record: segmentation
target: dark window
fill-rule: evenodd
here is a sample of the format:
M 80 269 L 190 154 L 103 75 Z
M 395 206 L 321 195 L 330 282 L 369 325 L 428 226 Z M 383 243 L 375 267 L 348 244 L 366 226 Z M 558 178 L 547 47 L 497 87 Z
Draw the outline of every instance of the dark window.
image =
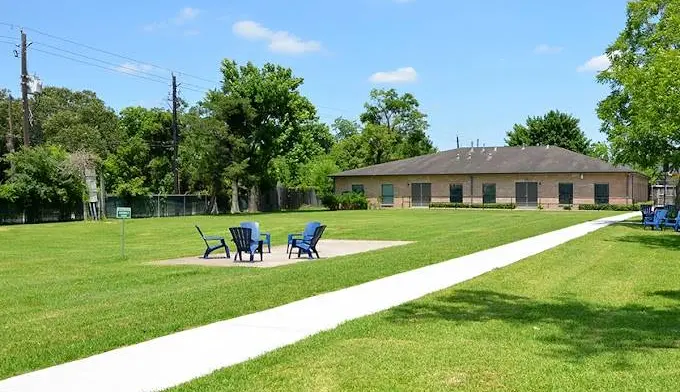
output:
M 483 202 L 484 204 L 491 203 L 496 203 L 496 185 L 495 183 L 493 184 L 483 184 Z
M 450 202 L 455 203 L 462 203 L 463 201 L 463 185 L 461 184 L 451 184 L 450 187 Z
M 594 187 L 594 198 L 595 204 L 609 204 L 609 184 L 595 184 Z
M 394 203 L 394 192 L 393 185 L 391 184 L 382 184 L 381 189 L 382 204 L 389 205 L 393 205 Z
M 352 192 L 357 193 L 364 194 L 364 188 L 363 184 L 352 184 Z
M 559 204 L 573 204 L 573 184 L 571 183 L 559 183 L 558 187 L 559 189 Z

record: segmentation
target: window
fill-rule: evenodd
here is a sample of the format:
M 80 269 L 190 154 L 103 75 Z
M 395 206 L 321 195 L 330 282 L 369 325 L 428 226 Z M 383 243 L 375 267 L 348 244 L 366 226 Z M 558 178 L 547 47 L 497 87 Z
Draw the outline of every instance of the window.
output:
M 573 204 L 573 183 L 558 183 L 559 200 L 559 204 L 569 204 L 569 205 Z
M 463 185 L 461 184 L 451 184 L 450 187 L 450 202 L 453 203 L 462 203 L 463 201 Z
M 353 193 L 357 193 L 364 194 L 364 188 L 363 184 L 352 184 L 351 188 Z
M 394 203 L 394 192 L 393 185 L 391 184 L 382 184 L 381 187 L 381 194 L 382 200 L 381 204 L 386 205 L 393 205 Z
M 493 184 L 483 184 L 483 202 L 484 204 L 491 203 L 496 203 L 496 185 L 495 183 Z
M 609 184 L 595 184 L 594 187 L 594 198 L 595 204 L 609 204 Z

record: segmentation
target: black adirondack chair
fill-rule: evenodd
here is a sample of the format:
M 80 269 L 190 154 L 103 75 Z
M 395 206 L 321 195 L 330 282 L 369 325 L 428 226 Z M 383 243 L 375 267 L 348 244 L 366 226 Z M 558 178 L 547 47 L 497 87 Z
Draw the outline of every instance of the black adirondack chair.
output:
M 203 256 L 204 260 L 208 258 L 209 254 L 216 250 L 223 248 L 225 249 L 227 259 L 230 258 L 230 253 L 224 237 L 218 236 L 206 236 L 201 230 L 197 224 L 195 226 L 201 237 L 204 241 L 206 245 L 206 249 Z M 210 242 L 218 242 L 215 244 L 211 245 Z
M 320 258 L 319 254 L 316 248 L 317 244 L 324 232 L 326 227 L 325 225 L 321 225 L 316 228 L 312 237 L 310 238 L 297 239 L 293 239 L 290 249 L 289 254 L 289 259 L 293 253 L 293 249 L 298 248 L 298 258 L 300 257 L 303 251 L 307 254 L 310 259 L 313 259 L 313 254 L 316 254 L 316 258 Z
M 255 241 L 252 240 L 252 231 L 250 228 L 238 227 L 231 227 L 229 230 L 236 247 L 235 262 L 238 258 L 242 262 L 242 252 L 247 252 L 250 256 L 250 261 L 254 263 L 254 257 L 255 253 L 260 253 L 260 261 L 262 261 L 262 254 L 263 240 Z

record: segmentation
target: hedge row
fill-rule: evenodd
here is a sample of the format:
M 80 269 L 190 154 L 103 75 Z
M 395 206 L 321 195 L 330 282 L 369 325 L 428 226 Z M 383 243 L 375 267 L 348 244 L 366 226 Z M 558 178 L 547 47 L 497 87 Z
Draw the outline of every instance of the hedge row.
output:
M 621 211 L 639 211 L 641 206 L 637 204 L 627 205 L 601 204 L 580 204 L 578 207 L 579 210 L 598 210 Z
M 496 203 L 476 204 L 462 203 L 440 202 L 434 202 L 429 205 L 430 208 L 473 208 L 496 209 L 515 209 L 517 204 L 511 203 Z
M 322 205 L 331 210 L 364 210 L 368 208 L 368 202 L 366 196 L 360 193 L 349 192 L 338 195 L 330 194 L 324 195 L 321 199 Z

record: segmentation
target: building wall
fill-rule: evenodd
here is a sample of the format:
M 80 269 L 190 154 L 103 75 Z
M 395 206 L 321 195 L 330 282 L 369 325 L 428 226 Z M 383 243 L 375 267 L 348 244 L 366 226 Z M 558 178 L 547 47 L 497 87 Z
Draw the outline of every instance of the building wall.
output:
M 515 182 L 538 182 L 538 203 L 547 208 L 559 208 L 559 196 L 558 189 L 559 183 L 573 183 L 573 205 L 594 204 L 594 184 L 609 184 L 609 204 L 630 204 L 648 200 L 648 185 L 647 178 L 641 175 L 624 173 L 585 173 L 581 174 L 577 173 L 566 173 L 562 174 L 545 174 L 463 175 L 390 176 L 336 177 L 335 182 L 336 193 L 351 191 L 353 184 L 361 184 L 370 203 L 378 206 L 381 193 L 381 184 L 392 184 L 394 188 L 394 207 L 405 208 L 411 207 L 411 183 L 431 183 L 431 202 L 449 202 L 449 184 L 463 184 L 463 203 L 483 203 L 483 184 L 496 183 L 496 203 L 515 203 Z

